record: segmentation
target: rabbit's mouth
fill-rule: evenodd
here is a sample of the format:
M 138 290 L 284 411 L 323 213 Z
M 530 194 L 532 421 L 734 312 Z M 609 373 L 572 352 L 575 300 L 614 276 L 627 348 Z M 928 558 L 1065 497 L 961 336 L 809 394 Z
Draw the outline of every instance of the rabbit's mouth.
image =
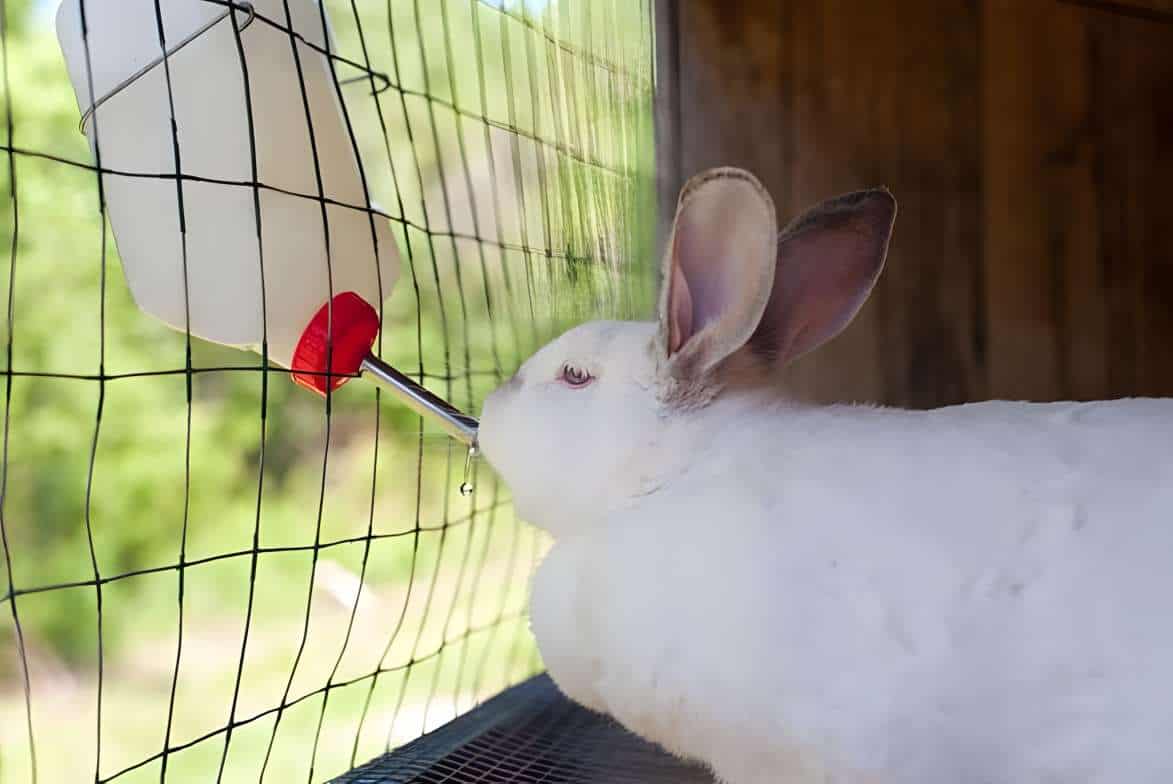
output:
M 533 446 L 526 441 L 524 422 L 519 422 L 517 417 L 518 385 L 507 383 L 488 395 L 483 404 L 478 435 L 478 448 L 495 472 L 510 488 L 515 508 L 522 517 L 532 522 L 546 507 L 542 502 L 543 494 L 539 491 L 536 497 L 532 496 L 536 488 L 544 487 L 534 476 L 540 471 L 540 465 L 535 466 L 528 458 Z

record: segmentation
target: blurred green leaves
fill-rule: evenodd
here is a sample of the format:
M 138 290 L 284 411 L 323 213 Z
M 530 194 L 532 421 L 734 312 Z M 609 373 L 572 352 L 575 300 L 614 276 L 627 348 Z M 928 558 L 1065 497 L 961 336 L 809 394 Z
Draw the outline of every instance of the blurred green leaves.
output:
M 97 183 L 54 32 L 28 0 L 4 0 L 7 91 L 0 104 L 11 107 L 12 138 L 0 120 L 0 301 L 12 319 L 0 318 L 7 453 L 2 511 L 12 572 L 0 558 L 0 715 L 0 746 L 23 749 L 23 686 L 13 619 L 14 603 L 32 665 L 34 725 L 49 744 L 95 728 L 88 713 L 60 708 L 61 671 L 71 672 L 91 690 L 100 649 L 107 678 L 107 765 L 144 759 L 160 746 L 178 643 L 180 606 L 189 647 L 211 640 L 205 653 L 183 656 L 178 690 L 200 695 L 174 742 L 223 725 L 243 645 L 245 690 L 273 686 L 253 707 L 271 708 L 294 669 L 299 693 L 321 687 L 337 657 L 347 678 L 399 666 L 438 645 L 454 654 L 434 659 L 434 674 L 381 679 L 373 690 L 378 720 L 405 694 L 476 692 L 516 679 L 537 665 L 519 615 L 539 541 L 513 518 L 506 492 L 482 465 L 474 498 L 459 497 L 463 453 L 404 407 L 378 397 L 371 384 L 349 383 L 327 404 L 293 385 L 282 370 L 261 373 L 257 356 L 193 340 L 189 402 L 187 340 L 137 310 L 122 277 L 116 246 L 100 211 Z M 343 87 L 374 201 L 391 214 L 405 269 L 386 306 L 380 348 L 384 357 L 469 412 L 540 343 L 584 318 L 646 316 L 653 273 L 649 23 L 642 3 L 596 0 L 505 4 L 476 0 L 330 1 L 328 5 L 341 55 L 386 75 L 393 87 L 373 97 L 365 80 Z M 330 568 L 379 597 L 376 611 L 346 636 L 353 609 L 320 584 Z M 340 699 L 347 725 L 332 738 L 345 765 L 363 701 L 361 691 Z M 312 742 L 316 715 L 292 719 L 295 750 Z M 308 654 L 293 664 L 309 606 Z M 95 581 L 103 583 L 102 635 L 99 648 Z M 19 771 L 28 754 L 7 757 L 0 748 L 0 764 Z M 191 765 L 200 782 L 219 753 Z M 137 724 L 119 710 L 155 715 Z M 252 575 L 253 538 L 263 550 Z M 500 635 L 492 629 L 506 615 L 514 619 Z M 243 625 L 255 595 L 250 639 Z M 482 685 L 470 682 L 478 668 L 490 674 Z M 361 748 L 379 748 L 377 731 Z M 329 562 L 313 580 L 310 565 Z M 287 772 L 306 762 L 294 754 Z

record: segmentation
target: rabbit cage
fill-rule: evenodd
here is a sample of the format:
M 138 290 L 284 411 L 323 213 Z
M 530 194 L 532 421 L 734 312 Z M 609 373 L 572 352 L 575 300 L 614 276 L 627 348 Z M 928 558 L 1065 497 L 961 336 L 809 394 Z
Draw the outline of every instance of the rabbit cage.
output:
M 296 388 L 265 344 L 248 354 L 168 329 L 147 315 L 126 277 L 126 239 L 176 224 L 187 248 L 256 223 L 259 245 L 261 202 L 271 193 L 390 227 L 403 265 L 399 282 L 378 305 L 384 327 L 375 351 L 414 379 L 469 412 L 536 347 L 567 325 L 595 314 L 642 314 L 649 308 L 652 213 L 652 9 L 641 3 L 538 0 L 326 0 L 61 0 L 0 0 L 3 29 L 5 365 L 0 514 L 0 782 L 274 781 L 551 780 L 558 743 L 598 743 L 626 768 L 655 755 L 636 740 L 564 703 L 545 679 L 525 619 L 527 579 L 546 542 L 513 515 L 507 490 L 456 444 L 375 387 L 357 381 L 323 399 Z M 316 193 L 286 190 L 258 175 L 254 111 L 264 112 L 263 84 L 300 90 L 307 114 L 281 131 L 309 140 L 319 180 Z M 364 198 L 347 204 L 324 195 L 302 64 L 322 61 L 360 171 Z M 103 162 L 103 148 L 126 142 L 98 106 L 114 111 L 142 79 L 166 89 L 154 112 L 171 165 L 137 170 Z M 253 176 L 226 176 L 192 163 L 183 112 L 219 112 L 225 94 L 244 96 L 231 120 L 246 118 Z M 105 94 L 94 93 L 97 32 L 129 30 L 131 18 L 157 33 L 155 55 Z M 80 81 L 96 99 L 86 107 L 72 88 L 54 25 L 58 5 L 80 23 Z M 282 35 L 299 67 L 258 77 L 267 63 L 247 60 L 251 37 Z M 120 225 L 111 208 L 118 188 L 146 181 L 167 189 Z M 212 208 L 248 196 L 224 224 L 199 229 L 192 218 L 196 187 L 210 188 Z M 178 77 L 213 37 L 231 53 L 205 78 Z M 207 24 L 178 33 L 166 16 L 193 10 Z M 262 287 L 269 297 L 296 283 L 288 270 Z M 452 750 L 476 737 L 483 745 L 453 763 Z M 401 752 L 346 774 L 369 759 L 402 746 Z M 190 302 L 185 254 L 182 302 Z
M 685 178 L 710 165 L 750 168 L 776 197 L 781 220 L 836 192 L 887 183 L 902 204 L 884 278 L 850 330 L 793 368 L 791 391 L 819 400 L 863 400 L 922 407 L 997 397 L 1039 400 L 1173 394 L 1173 251 L 1167 239 L 1173 171 L 1173 7 L 1165 0 L 901 0 L 885 4 L 758 0 L 385 0 L 61 0 L 90 28 L 118 29 L 98 8 L 149 23 L 156 55 L 95 102 L 78 101 L 93 64 L 84 46 L 67 73 L 50 0 L 0 0 L 4 176 L 4 410 L 0 468 L 0 783 L 184 781 L 707 781 L 704 772 L 678 765 L 603 719 L 567 704 L 544 677 L 525 619 L 527 580 L 547 541 L 514 517 L 507 489 L 454 442 L 374 386 L 355 380 L 324 400 L 294 386 L 283 363 L 170 331 L 137 307 L 113 198 L 128 183 L 155 183 L 160 195 L 123 221 L 132 240 L 214 207 L 225 220 L 202 230 L 214 249 L 248 233 L 271 195 L 392 232 L 401 274 L 381 302 L 380 356 L 468 413 L 533 350 L 566 326 L 589 317 L 647 315 L 653 302 L 655 243 Z M 287 189 L 256 173 L 210 174 L 195 167 L 182 120 L 239 94 L 237 155 L 266 145 L 252 127 L 261 75 L 307 107 L 278 131 L 300 138 L 318 173 L 317 187 Z M 247 61 L 253 38 L 277 32 L 302 64 L 319 61 L 362 187 L 354 200 L 326 197 L 302 71 Z M 153 110 L 167 166 L 116 168 L 101 152 L 124 142 L 86 102 L 114 111 L 139 79 L 165 89 Z M 211 39 L 228 48 L 213 77 L 171 83 Z M 207 26 L 174 34 L 167 13 L 195 7 Z M 262 291 L 280 294 L 297 280 L 272 277 Z

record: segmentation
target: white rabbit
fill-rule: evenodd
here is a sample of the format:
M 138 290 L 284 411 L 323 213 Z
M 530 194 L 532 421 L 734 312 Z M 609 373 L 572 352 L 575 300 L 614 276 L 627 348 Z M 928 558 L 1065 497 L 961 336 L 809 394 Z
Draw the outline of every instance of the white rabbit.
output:
M 532 626 L 549 672 L 564 693 L 678 754 L 704 761 L 727 783 L 879 782 L 885 784 L 1158 784 L 1173 782 L 1173 398 L 1046 404 L 991 402 L 917 412 L 864 406 L 808 407 L 784 400 L 771 372 L 835 336 L 855 316 L 881 271 L 896 208 L 886 189 L 850 194 L 817 206 L 777 235 L 773 202 L 751 174 L 720 168 L 696 177 L 683 189 L 665 264 L 659 324 L 603 322 L 576 327 L 538 352 L 485 405 L 480 434 L 484 453 L 512 488 L 519 513 L 552 533 L 556 541 L 532 586 Z

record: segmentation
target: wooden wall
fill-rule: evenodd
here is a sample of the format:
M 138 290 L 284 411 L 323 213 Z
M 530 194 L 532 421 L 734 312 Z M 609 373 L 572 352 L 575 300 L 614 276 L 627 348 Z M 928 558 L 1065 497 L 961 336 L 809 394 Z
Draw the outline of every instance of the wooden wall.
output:
M 990 398 L 1045 400 L 1173 394 L 1173 0 L 664 0 L 657 0 L 658 150 L 662 212 L 669 217 L 681 182 L 699 169 L 717 165 L 741 165 L 759 175 L 775 197 L 782 223 L 813 202 L 853 188 L 883 184 L 894 190 L 900 209 L 885 276 L 855 323 L 834 342 L 796 364 L 791 379 L 797 393 L 821 400 L 868 400 L 920 408 Z

